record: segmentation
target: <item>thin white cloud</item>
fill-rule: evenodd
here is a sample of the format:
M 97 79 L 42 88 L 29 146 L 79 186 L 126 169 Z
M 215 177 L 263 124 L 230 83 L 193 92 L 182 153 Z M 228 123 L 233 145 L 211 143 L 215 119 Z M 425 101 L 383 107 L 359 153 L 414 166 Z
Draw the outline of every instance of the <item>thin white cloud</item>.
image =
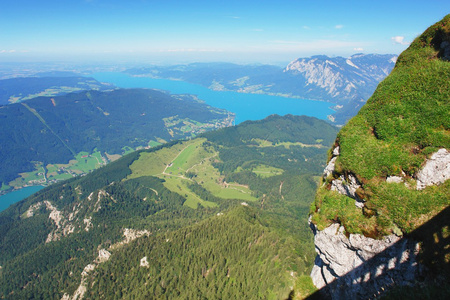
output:
M 270 41 L 270 43 L 277 44 L 296 45 L 300 45 L 303 43 L 298 41 L 281 40 L 272 40 L 274 41 Z
M 160 52 L 223 52 L 223 50 L 219 49 L 204 49 L 186 48 L 180 48 L 178 49 L 170 49 L 160 50 Z
M 331 49 L 338 51 L 348 51 L 351 49 L 362 49 L 361 42 L 355 42 L 338 40 L 328 39 L 321 39 L 323 40 L 305 41 L 279 40 L 269 41 L 272 45 L 271 49 L 275 51 L 288 52 L 296 51 L 297 52 L 307 51 L 313 53 L 323 53 L 327 52 Z
M 363 51 L 365 50 L 361 47 L 356 47 L 352 50 L 357 51 Z
M 404 40 L 404 36 L 395 36 L 390 39 L 392 40 L 394 44 L 407 45 L 411 44 L 410 43 Z
M 17 50 L 0 50 L 0 53 L 13 53 L 17 52 Z
M 302 26 L 302 28 L 306 30 L 310 30 L 311 28 L 310 27 L 305 25 L 306 26 Z
M 345 25 L 339 24 L 337 25 L 335 25 L 335 29 L 342 29 L 344 26 Z

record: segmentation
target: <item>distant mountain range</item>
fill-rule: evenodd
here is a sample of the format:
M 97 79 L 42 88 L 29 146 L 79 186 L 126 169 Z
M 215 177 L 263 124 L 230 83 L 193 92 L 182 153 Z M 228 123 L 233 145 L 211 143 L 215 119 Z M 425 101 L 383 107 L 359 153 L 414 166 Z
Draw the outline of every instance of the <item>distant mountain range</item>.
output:
M 158 78 L 177 79 L 202 85 L 214 90 L 229 90 L 247 93 L 259 93 L 326 101 L 333 103 L 336 113 L 329 119 L 337 124 L 343 124 L 351 117 L 357 113 L 359 109 L 371 95 L 380 81 L 386 77 L 394 67 L 397 56 L 389 54 L 384 55 L 374 54 L 356 54 L 348 58 L 338 57 L 331 58 L 323 55 L 306 58 L 300 58 L 290 63 L 284 68 L 271 65 L 239 65 L 228 63 L 197 63 L 184 65 L 164 66 L 154 66 L 129 69 L 124 72 L 128 74 L 139 76 L 149 76 Z
M 303 92 L 308 96 L 314 98 L 320 97 L 321 99 L 336 103 L 335 109 L 337 110 L 336 121 L 340 123 L 350 116 L 356 114 L 360 108 L 372 94 L 379 82 L 387 76 L 394 67 L 397 57 L 395 55 L 357 54 L 347 58 L 340 57 L 330 58 L 326 56 L 314 56 L 310 58 L 304 58 L 298 59 L 290 63 L 284 71 L 285 73 L 298 78 L 299 93 Z

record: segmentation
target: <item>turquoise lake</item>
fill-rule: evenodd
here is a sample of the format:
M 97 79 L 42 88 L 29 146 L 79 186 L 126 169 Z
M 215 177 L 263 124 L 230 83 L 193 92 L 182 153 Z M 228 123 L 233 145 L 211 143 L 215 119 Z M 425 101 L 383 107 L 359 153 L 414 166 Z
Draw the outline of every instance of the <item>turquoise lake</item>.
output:
M 43 186 L 29 186 L 31 187 L 26 187 L 16 191 L 11 192 L 7 194 L 0 196 L 0 211 L 7 209 L 10 205 L 15 203 L 21 200 L 26 198 L 31 195 L 44 188 Z
M 226 91 L 214 91 L 200 85 L 188 83 L 183 81 L 162 79 L 157 79 L 145 77 L 135 77 L 125 74 L 117 72 L 105 72 L 103 73 L 96 73 L 89 75 L 99 81 L 111 83 L 121 88 L 150 88 L 168 91 L 173 94 L 192 94 L 197 96 L 206 103 L 211 106 L 228 110 L 236 114 L 236 124 L 248 120 L 257 120 L 262 119 L 272 114 L 285 115 L 287 114 L 312 116 L 321 119 L 326 119 L 328 115 L 332 114 L 334 111 L 329 108 L 332 104 L 326 102 L 283 97 L 257 94 L 249 94 Z

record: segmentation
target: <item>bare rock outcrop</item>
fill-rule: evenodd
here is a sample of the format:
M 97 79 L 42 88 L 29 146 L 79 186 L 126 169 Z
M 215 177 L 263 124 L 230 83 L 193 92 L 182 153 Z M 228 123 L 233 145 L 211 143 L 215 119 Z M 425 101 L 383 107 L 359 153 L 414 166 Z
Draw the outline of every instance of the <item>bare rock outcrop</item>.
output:
M 340 148 L 338 145 L 337 147 L 333 149 L 332 156 L 325 169 L 324 168 L 323 177 L 325 180 L 328 176 L 332 175 L 335 170 L 335 166 L 338 155 L 339 157 L 340 152 Z
M 325 288 L 322 292 L 332 299 L 347 299 L 362 298 L 379 293 L 380 287 L 387 287 L 396 284 L 405 285 L 413 282 L 420 269 L 416 261 L 419 248 L 417 243 L 394 235 L 387 236 L 380 240 L 374 239 L 357 234 L 350 234 L 348 238 L 343 227 L 336 223 L 319 232 L 314 225 L 311 225 L 315 235 L 315 247 L 318 254 L 311 275 L 314 284 L 319 288 Z
M 46 211 L 50 211 L 49 215 L 49 219 L 52 220 L 56 227 L 56 228 L 49 233 L 45 242 L 47 243 L 61 239 L 62 236 L 67 236 L 71 234 L 75 231 L 75 226 L 65 217 L 63 212 L 57 209 L 57 207 L 53 205 L 50 201 L 46 200 L 41 202 L 36 203 L 30 206 L 26 212 L 22 214 L 22 218 L 29 218 L 34 216 L 41 207 L 45 207 Z
M 331 190 L 339 192 L 341 194 L 351 198 L 355 199 L 355 205 L 362 208 L 364 205 L 361 199 L 358 198 L 356 194 L 356 190 L 361 187 L 361 186 L 354 175 L 349 174 L 346 178 L 343 174 L 337 179 L 336 179 L 331 182 Z
M 98 253 L 98 257 L 90 264 L 86 265 L 81 274 L 81 280 L 80 284 L 72 296 L 66 293 L 63 296 L 61 300 L 79 300 L 83 299 L 86 292 L 88 288 L 88 283 L 90 274 L 96 269 L 98 265 L 105 262 L 109 260 L 111 253 L 104 249 L 100 249 Z
M 441 184 L 450 178 L 450 152 L 446 149 L 442 148 L 432 155 L 426 162 L 423 168 L 418 172 L 417 177 L 417 189 L 421 190 L 429 186 L 434 185 Z
M 346 175 L 342 175 L 335 179 L 331 180 L 331 190 L 336 191 L 345 196 L 355 199 L 355 205 L 360 208 L 364 208 L 364 200 L 359 198 L 356 193 L 357 189 L 361 187 L 361 185 L 355 176 L 351 174 Z M 332 153 L 332 157 L 325 168 L 322 176 L 325 181 L 330 176 L 335 172 L 336 162 L 337 159 L 340 154 L 340 147 L 338 146 L 333 149 Z
M 146 255 L 145 257 L 143 257 L 140 261 L 140 266 L 143 267 L 149 268 L 149 266 L 150 266 Z
M 98 256 L 95 261 L 98 264 L 103 263 L 109 260 L 111 253 L 105 249 L 100 249 L 99 252 Z
M 324 178 L 326 178 L 332 174 L 335 169 L 335 165 L 337 158 L 337 156 L 334 156 L 329 162 L 324 170 L 323 175 Z

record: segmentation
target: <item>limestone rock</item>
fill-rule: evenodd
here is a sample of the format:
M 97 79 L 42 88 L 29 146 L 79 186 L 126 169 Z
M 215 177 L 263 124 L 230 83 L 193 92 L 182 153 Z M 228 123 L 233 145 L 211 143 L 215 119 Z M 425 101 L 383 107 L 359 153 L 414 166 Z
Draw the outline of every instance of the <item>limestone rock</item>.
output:
M 418 244 L 410 240 L 392 235 L 387 236 L 379 240 L 374 239 L 357 234 L 352 234 L 347 238 L 343 227 L 336 223 L 319 232 L 315 225 L 311 225 L 314 232 L 317 256 L 311 275 L 314 284 L 319 288 L 325 288 L 321 291 L 332 299 L 344 299 L 369 298 L 379 291 L 381 287 L 390 285 L 394 282 L 399 285 L 405 285 L 413 282 L 415 276 L 419 271 L 416 261 L 418 250 Z
M 333 180 L 332 183 L 331 190 L 337 191 L 342 194 L 352 198 L 355 199 L 357 198 L 356 194 L 356 190 L 360 187 L 360 185 L 357 180 L 356 177 L 351 174 L 347 176 L 347 180 L 342 174 L 338 179 Z
M 357 196 L 356 191 L 357 189 L 361 187 L 356 178 L 356 177 L 350 174 L 347 178 L 343 175 L 342 175 L 337 179 L 333 180 L 331 184 L 331 190 L 339 192 L 341 194 L 351 198 L 355 199 L 355 205 L 360 208 L 364 208 L 364 201 Z
M 333 149 L 333 156 L 339 156 L 340 154 L 340 148 L 338 145 L 337 147 Z
M 326 178 L 334 172 L 335 168 L 335 163 L 337 159 L 337 157 L 333 157 L 329 162 L 325 169 L 324 168 L 323 178 Z
M 149 263 L 147 259 L 147 256 L 143 257 L 140 261 L 140 266 L 143 267 L 149 268 Z
M 401 183 L 403 182 L 403 178 L 399 176 L 390 176 L 386 178 L 386 182 L 391 183 Z
M 332 180 L 331 185 L 331 190 L 336 191 L 343 195 L 350 197 L 356 200 L 355 205 L 360 208 L 364 208 L 364 201 L 356 195 L 356 190 L 361 187 L 361 186 L 355 176 L 350 173 L 346 178 L 343 174 L 337 179 Z M 335 167 L 337 158 L 340 154 L 340 147 L 338 146 L 333 149 L 332 155 L 333 155 L 323 172 L 323 179 L 325 179 L 332 175 L 335 170 Z
M 417 175 L 417 189 L 421 190 L 427 187 L 427 186 L 441 184 L 450 178 L 450 152 L 446 149 L 442 148 L 435 153 L 428 159 L 423 168 Z
M 99 252 L 98 256 L 95 262 L 99 264 L 104 262 L 108 261 L 111 255 L 112 254 L 108 251 L 104 249 L 100 249 Z
M 130 243 L 136 239 L 145 236 L 149 236 L 151 233 L 147 230 L 139 230 L 127 228 L 123 228 L 123 233 L 124 239 L 120 242 L 116 243 L 110 246 L 110 249 L 115 249 L 122 246 Z
M 340 154 L 340 147 L 338 146 L 334 148 L 332 154 L 332 158 L 331 158 L 323 172 L 323 178 L 325 179 L 334 172 L 335 169 L 335 165 L 337 158 Z

